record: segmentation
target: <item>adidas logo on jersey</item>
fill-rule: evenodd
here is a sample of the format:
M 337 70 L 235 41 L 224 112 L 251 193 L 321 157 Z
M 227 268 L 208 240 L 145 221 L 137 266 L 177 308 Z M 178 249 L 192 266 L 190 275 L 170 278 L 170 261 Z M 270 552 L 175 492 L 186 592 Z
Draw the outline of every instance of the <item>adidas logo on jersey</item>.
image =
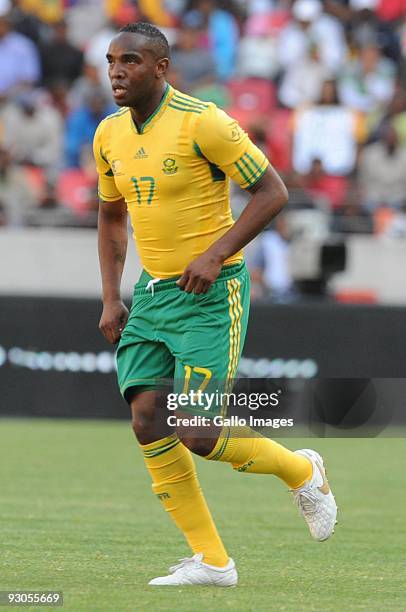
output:
M 134 157 L 134 159 L 144 159 L 148 157 L 148 156 L 145 151 L 143 147 L 141 147 L 137 152 Z

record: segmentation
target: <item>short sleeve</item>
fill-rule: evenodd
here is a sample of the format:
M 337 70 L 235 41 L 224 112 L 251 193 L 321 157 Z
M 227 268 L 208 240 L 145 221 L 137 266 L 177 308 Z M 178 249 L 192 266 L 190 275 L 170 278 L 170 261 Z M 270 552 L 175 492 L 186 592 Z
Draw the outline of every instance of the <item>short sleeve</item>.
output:
M 264 175 L 269 163 L 262 151 L 251 141 L 246 133 L 242 130 L 237 121 L 233 119 L 223 111 L 214 106 L 210 106 L 199 118 L 195 130 L 195 144 L 206 159 L 217 166 L 229 177 L 244 189 L 251 187 Z
M 98 176 L 98 191 L 100 199 L 109 202 L 117 201 L 117 200 L 122 199 L 122 195 L 116 186 L 113 172 L 108 161 L 103 152 L 102 124 L 99 124 L 94 137 L 93 146 L 93 150 Z

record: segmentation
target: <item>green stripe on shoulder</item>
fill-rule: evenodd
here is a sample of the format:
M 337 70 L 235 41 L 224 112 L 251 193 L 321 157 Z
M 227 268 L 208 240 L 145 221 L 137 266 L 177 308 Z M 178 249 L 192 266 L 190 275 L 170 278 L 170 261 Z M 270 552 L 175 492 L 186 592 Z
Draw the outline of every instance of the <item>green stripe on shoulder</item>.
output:
M 129 108 L 126 108 L 107 116 L 103 121 L 103 122 L 106 121 L 120 117 L 129 112 Z
M 196 110 L 204 111 L 206 107 L 204 107 L 190 103 L 186 101 L 184 101 L 174 96 L 171 101 L 173 103 L 189 108 L 198 109 Z
M 177 105 L 170 103 L 169 102 L 168 106 L 174 109 L 182 111 L 187 112 L 195 113 L 200 115 L 203 109 L 201 110 L 190 108 L 183 106 Z
M 203 109 L 209 108 L 208 104 L 199 101 L 192 98 L 188 98 L 181 96 L 178 94 L 174 94 L 172 100 L 178 102 L 195 107 Z

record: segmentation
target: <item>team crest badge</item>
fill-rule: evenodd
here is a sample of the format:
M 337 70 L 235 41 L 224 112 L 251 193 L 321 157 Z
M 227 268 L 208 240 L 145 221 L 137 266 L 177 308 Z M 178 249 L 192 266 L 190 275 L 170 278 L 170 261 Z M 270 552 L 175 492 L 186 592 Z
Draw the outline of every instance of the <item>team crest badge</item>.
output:
M 240 128 L 236 122 L 233 122 L 231 126 L 230 125 L 231 129 L 230 137 L 231 141 L 236 142 L 238 142 L 240 140 L 242 133 Z
M 178 167 L 176 165 L 176 160 L 172 158 L 168 157 L 163 162 L 163 167 L 162 169 L 164 173 L 168 175 L 172 175 L 176 173 L 178 171 Z
M 111 167 L 112 171 L 115 176 L 120 175 L 122 174 L 121 169 L 121 161 L 117 159 L 111 161 Z

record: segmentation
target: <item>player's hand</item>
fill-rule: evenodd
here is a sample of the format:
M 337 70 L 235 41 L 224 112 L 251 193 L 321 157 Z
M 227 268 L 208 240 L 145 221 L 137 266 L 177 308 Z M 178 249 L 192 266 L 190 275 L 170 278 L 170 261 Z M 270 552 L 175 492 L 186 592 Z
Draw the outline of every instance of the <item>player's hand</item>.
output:
M 218 258 L 207 252 L 205 252 L 189 264 L 181 277 L 177 282 L 181 290 L 183 290 L 189 293 L 202 294 L 207 293 L 210 287 L 220 274 L 223 262 Z
M 120 340 L 122 332 L 127 322 L 129 315 L 128 309 L 121 300 L 116 300 L 116 301 L 105 303 L 103 307 L 103 310 L 99 325 L 100 330 L 104 336 L 111 344 L 115 344 Z

